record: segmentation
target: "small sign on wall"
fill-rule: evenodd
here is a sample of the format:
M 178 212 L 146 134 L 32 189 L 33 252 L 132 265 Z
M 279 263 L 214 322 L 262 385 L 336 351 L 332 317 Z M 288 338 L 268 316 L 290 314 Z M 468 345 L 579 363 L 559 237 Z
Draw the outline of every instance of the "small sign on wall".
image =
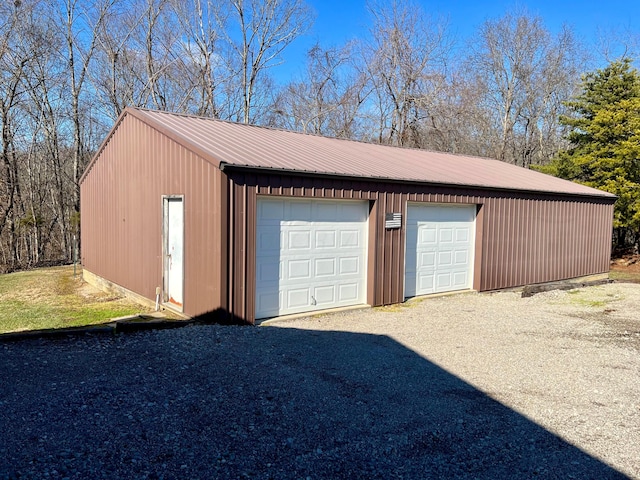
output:
M 402 214 L 400 213 L 385 213 L 385 229 L 396 229 L 401 228 Z

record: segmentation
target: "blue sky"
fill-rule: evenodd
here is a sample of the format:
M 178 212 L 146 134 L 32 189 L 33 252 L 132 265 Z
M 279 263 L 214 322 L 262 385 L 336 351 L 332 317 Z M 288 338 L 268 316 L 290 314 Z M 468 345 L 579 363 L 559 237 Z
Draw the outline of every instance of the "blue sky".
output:
M 592 47 L 597 44 L 598 36 L 615 30 L 621 32 L 633 32 L 636 36 L 640 36 L 640 0 L 562 0 L 520 1 L 442 0 L 421 1 L 417 0 L 426 12 L 436 18 L 442 17 L 448 20 L 449 32 L 461 45 L 470 37 L 485 20 L 499 18 L 507 12 L 524 8 L 530 13 L 542 17 L 545 25 L 551 32 L 556 32 L 565 24 L 571 25 L 579 39 Z M 304 67 L 304 53 L 316 41 L 325 46 L 335 46 L 340 45 L 353 38 L 364 35 L 367 30 L 369 21 L 365 0 L 306 0 L 315 11 L 316 17 L 313 28 L 303 38 L 299 39 L 285 51 L 283 70 L 293 73 Z

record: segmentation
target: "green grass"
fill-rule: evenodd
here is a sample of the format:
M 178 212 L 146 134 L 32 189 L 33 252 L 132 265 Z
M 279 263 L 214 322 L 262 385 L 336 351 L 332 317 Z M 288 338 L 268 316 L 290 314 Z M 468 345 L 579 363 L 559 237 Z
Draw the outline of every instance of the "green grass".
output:
M 73 277 L 73 267 L 55 267 L 0 275 L 0 333 L 92 325 L 108 322 L 112 318 L 139 313 L 148 311 L 143 307 L 125 299 L 97 291 L 83 283 L 80 275 Z
M 636 272 L 628 271 L 614 270 L 610 270 L 609 275 L 610 279 L 621 282 L 640 283 L 640 273 Z

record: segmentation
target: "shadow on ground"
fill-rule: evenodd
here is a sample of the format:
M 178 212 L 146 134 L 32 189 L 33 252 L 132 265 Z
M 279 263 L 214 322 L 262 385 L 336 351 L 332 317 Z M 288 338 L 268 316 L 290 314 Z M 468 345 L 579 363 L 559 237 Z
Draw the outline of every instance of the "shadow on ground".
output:
M 111 336 L 85 336 L 73 339 L 29 340 L 0 345 L 0 478 L 371 478 L 475 478 L 627 478 L 620 473 L 549 432 L 386 336 L 266 327 L 260 328 L 199 325 L 180 329 Z

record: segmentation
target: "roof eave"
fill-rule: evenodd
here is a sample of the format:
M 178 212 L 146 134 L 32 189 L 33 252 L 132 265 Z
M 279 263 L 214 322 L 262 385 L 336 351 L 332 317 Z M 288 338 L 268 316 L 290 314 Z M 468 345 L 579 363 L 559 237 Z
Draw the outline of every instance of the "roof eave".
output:
M 248 165 L 241 165 L 224 162 L 220 162 L 219 167 L 221 171 L 226 172 L 235 170 L 240 171 L 271 174 L 282 174 L 295 176 L 312 177 L 318 177 L 330 179 L 355 180 L 363 180 L 383 183 L 403 184 L 445 186 L 460 188 L 470 188 L 501 192 L 520 192 L 539 195 L 541 194 L 559 196 L 568 196 L 578 198 L 596 198 L 609 200 L 613 203 L 618 197 L 605 191 L 600 194 L 577 193 L 530 189 L 516 189 L 504 187 L 499 187 L 476 184 L 432 181 L 424 181 L 412 179 L 402 179 L 386 177 L 380 177 L 370 176 L 366 177 L 346 174 L 299 170 Z

